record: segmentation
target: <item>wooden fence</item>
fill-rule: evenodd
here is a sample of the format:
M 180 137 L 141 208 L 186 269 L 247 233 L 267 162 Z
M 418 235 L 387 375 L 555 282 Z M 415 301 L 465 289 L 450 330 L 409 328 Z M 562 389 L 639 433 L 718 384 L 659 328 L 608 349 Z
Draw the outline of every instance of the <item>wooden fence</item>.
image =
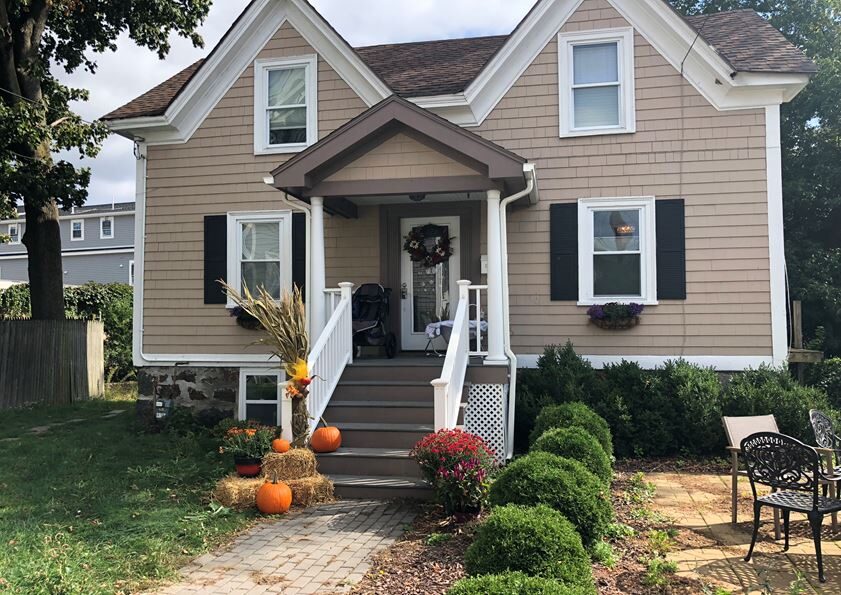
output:
M 104 330 L 102 321 L 90 321 L 70 320 L 64 321 L 0 320 L 0 409 L 19 407 L 37 403 L 48 404 L 67 404 L 103 395 L 104 390 Z

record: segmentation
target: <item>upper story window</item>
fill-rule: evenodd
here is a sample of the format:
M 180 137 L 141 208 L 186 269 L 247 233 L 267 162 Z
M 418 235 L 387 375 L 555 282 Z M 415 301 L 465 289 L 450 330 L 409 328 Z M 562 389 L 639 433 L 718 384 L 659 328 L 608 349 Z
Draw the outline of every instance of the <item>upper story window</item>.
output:
M 255 154 L 265 154 L 297 152 L 316 142 L 318 137 L 317 122 L 317 57 L 313 55 L 299 58 L 256 60 L 255 65 Z
M 656 282 L 656 247 L 655 202 L 653 197 L 636 198 L 581 199 L 578 206 L 579 251 L 579 303 L 585 305 L 615 301 L 653 304 L 657 303 Z
M 113 239 L 114 235 L 114 217 L 101 217 L 100 220 L 100 239 Z
M 79 241 L 84 240 L 84 220 L 81 219 L 77 220 L 71 220 L 71 241 Z
M 8 235 L 10 239 L 10 244 L 15 245 L 20 244 L 21 240 L 20 225 L 16 223 L 13 223 L 8 225 Z
M 274 298 L 279 299 L 283 290 L 291 288 L 292 282 L 291 259 L 292 247 L 292 217 L 290 212 L 257 212 L 253 213 L 228 213 L 228 236 L 230 244 L 228 250 L 228 283 L 240 293 L 246 285 L 254 295 L 261 286 Z M 228 306 L 235 305 L 229 300 Z
M 628 28 L 585 32 L 563 33 L 559 35 L 560 131 L 561 137 L 635 132 L 634 54 L 633 30 Z

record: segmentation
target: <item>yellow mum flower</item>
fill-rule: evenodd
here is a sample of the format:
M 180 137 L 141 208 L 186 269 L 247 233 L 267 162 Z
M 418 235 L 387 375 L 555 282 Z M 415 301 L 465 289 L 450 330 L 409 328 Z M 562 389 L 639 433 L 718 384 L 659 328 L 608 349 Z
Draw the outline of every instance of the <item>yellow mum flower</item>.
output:
M 300 358 L 293 364 L 287 365 L 286 370 L 290 380 L 297 383 L 301 383 L 309 378 L 308 366 L 306 361 Z

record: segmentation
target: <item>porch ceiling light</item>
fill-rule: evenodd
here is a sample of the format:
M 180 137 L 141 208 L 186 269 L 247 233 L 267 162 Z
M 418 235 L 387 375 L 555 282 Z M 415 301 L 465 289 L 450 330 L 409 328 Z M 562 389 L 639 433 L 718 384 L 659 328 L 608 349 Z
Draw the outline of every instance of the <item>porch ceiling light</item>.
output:
M 410 194 L 409 197 L 411 201 L 416 202 L 421 202 L 426 198 L 426 194 Z

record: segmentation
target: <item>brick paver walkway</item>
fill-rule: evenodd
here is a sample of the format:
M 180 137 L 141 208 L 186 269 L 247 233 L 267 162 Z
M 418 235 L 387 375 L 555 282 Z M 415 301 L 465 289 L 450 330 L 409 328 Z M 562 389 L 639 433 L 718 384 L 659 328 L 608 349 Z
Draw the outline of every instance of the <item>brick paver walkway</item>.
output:
M 791 514 L 791 546 L 788 552 L 782 553 L 783 541 L 775 542 L 771 509 L 765 509 L 758 543 L 751 563 L 743 562 L 750 542 L 752 523 L 752 498 L 747 478 L 740 478 L 739 524 L 732 526 L 730 516 L 730 476 L 678 473 L 652 473 L 645 476 L 657 486 L 656 496 L 651 508 L 670 518 L 681 532 L 677 539 L 679 547 L 667 556 L 678 564 L 679 573 L 724 586 L 734 593 L 756 594 L 797 593 L 841 593 L 841 534 L 832 531 L 829 515 L 825 518 L 822 545 L 827 583 L 819 584 L 813 544 L 804 515 Z
M 201 556 L 182 570 L 183 581 L 158 591 L 159 595 L 176 595 L 192 593 L 236 595 L 274 593 L 287 595 L 346 592 L 367 573 L 371 556 L 377 551 L 391 545 L 414 519 L 416 512 L 409 505 L 376 501 L 342 501 L 302 511 L 259 525 L 240 537 L 226 549 Z

